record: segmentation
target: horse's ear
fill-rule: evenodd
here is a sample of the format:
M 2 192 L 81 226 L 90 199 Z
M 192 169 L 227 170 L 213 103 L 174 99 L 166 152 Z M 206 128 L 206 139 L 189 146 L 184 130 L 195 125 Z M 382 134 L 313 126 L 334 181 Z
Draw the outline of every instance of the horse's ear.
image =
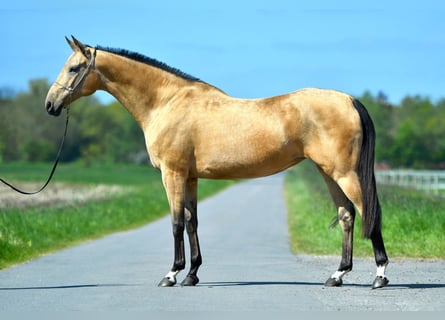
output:
M 88 51 L 87 46 L 82 43 L 73 36 L 71 36 L 73 41 L 70 41 L 67 39 L 71 47 L 72 47 L 74 51 L 80 51 L 85 57 L 89 59 L 91 58 L 91 54 L 89 50 Z M 75 48 L 73 48 L 74 47 L 70 44 L 73 44 Z
M 65 36 L 65 38 L 67 42 L 72 49 L 73 51 L 77 51 L 78 49 L 77 50 L 76 46 L 73 41 L 72 41 L 68 38 Z

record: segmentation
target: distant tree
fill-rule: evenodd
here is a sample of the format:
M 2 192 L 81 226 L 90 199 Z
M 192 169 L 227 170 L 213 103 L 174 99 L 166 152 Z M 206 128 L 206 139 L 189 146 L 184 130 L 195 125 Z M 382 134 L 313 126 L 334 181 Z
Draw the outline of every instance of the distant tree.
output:
M 126 162 L 130 161 L 130 156 L 144 148 L 144 138 L 142 132 L 130 114 L 117 102 L 114 102 L 106 106 L 96 105 L 77 105 L 73 106 L 73 118 L 76 118 L 77 123 L 76 132 L 78 133 L 79 149 L 80 156 L 84 162 L 88 164 L 97 160 L 113 162 Z
M 49 87 L 47 80 L 38 79 L 29 81 L 29 92 L 19 93 L 14 100 L 14 108 L 17 116 L 12 120 L 16 126 L 20 126 L 21 130 L 17 130 L 19 148 L 21 151 L 20 160 L 37 161 L 46 161 L 54 158 L 58 147 L 60 137 L 63 130 L 64 122 L 62 118 L 49 117 L 45 110 L 44 105 L 45 100 Z
M 70 107 L 71 116 L 61 161 L 75 161 L 81 159 L 87 163 L 98 161 L 124 162 L 129 160 L 132 154 L 135 154 L 144 149 L 144 138 L 142 132 L 132 117 L 119 103 L 115 102 L 107 106 L 103 106 L 93 95 L 75 101 Z M 10 91 L 3 90 L 3 95 L 9 98 L 0 100 L 0 161 L 53 161 L 60 145 L 65 122 L 64 116 L 58 117 L 50 117 L 45 110 L 44 103 L 49 87 L 48 81 L 41 79 L 29 81 L 29 90 L 10 96 Z
M 4 86 L 5 87 L 0 87 L 0 103 L 6 101 L 10 101 L 14 98 L 15 94 L 15 91 L 11 88 Z
M 429 168 L 434 166 L 434 159 L 438 143 L 434 136 L 435 126 L 437 111 L 429 98 L 418 96 L 408 96 L 403 99 L 401 104 L 397 111 L 399 123 L 397 124 L 399 128 L 394 139 L 399 142 L 395 145 L 396 148 L 405 150 L 405 153 L 409 153 L 410 157 L 406 158 L 405 161 L 397 161 L 400 165 L 417 168 Z M 400 157 L 400 155 L 394 154 L 395 157 Z
M 365 92 L 361 99 L 368 109 L 375 124 L 377 136 L 376 149 L 376 157 L 377 161 L 385 161 L 396 167 L 425 168 L 436 168 L 441 166 L 445 166 L 445 138 L 445 100 L 440 101 L 436 106 L 431 102 L 429 98 L 420 96 L 408 96 L 403 99 L 400 104 L 393 106 L 387 101 L 387 97 L 384 93 L 380 92 L 375 96 L 368 92 Z
M 14 97 L 0 100 L 0 153 L 1 151 L 0 159 L 3 161 L 8 161 L 19 160 L 21 156 L 20 140 L 22 128 L 21 119 L 19 119 L 20 113 L 15 106 L 14 101 Z
M 429 167 L 437 167 L 445 170 L 445 100 L 441 100 L 435 105 L 433 105 L 432 109 L 427 121 L 425 121 L 424 128 L 424 136 L 425 140 L 424 142 L 428 147 L 428 151 L 430 154 L 429 162 Z

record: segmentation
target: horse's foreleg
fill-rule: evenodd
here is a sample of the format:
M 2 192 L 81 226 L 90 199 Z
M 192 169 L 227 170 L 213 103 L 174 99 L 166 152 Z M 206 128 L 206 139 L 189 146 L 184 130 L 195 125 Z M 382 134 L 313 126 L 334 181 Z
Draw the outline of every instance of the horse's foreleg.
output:
M 171 212 L 172 226 L 174 241 L 174 260 L 172 268 L 160 282 L 159 286 L 167 287 L 176 285 L 176 275 L 185 268 L 184 238 L 183 235 L 185 227 L 184 217 L 185 199 L 185 178 L 181 175 L 175 172 L 167 171 L 162 171 L 162 178 L 169 202 Z
M 190 245 L 191 257 L 191 265 L 190 270 L 186 277 L 182 282 L 181 285 L 186 286 L 192 286 L 196 285 L 199 281 L 197 274 L 199 268 L 202 263 L 202 258 L 200 250 L 199 241 L 197 231 L 198 224 L 197 213 L 197 186 L 198 182 L 197 179 L 190 179 L 187 181 L 186 194 L 186 205 L 185 216 L 186 228 L 189 240 Z

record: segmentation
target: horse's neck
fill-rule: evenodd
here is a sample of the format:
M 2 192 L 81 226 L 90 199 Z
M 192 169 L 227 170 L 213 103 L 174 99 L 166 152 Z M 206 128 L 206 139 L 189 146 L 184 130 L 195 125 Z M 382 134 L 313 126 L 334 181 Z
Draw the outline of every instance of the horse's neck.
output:
M 133 116 L 142 128 L 148 125 L 151 120 L 154 110 L 166 104 L 175 94 L 180 86 L 184 86 L 184 80 L 158 68 L 109 53 L 102 52 L 96 59 L 96 66 L 103 76 L 101 89 L 108 92 L 118 100 Z

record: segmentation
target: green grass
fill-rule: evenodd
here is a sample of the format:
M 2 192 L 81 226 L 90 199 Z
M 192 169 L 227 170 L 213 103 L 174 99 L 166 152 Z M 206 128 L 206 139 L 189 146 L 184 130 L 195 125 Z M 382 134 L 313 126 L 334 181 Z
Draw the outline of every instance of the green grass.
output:
M 21 209 L 0 210 L 0 269 L 8 266 L 26 261 L 42 254 L 65 248 L 86 240 L 97 238 L 116 231 L 126 230 L 140 226 L 166 215 L 169 211 L 167 201 L 161 180 L 160 173 L 149 166 L 123 165 L 94 165 L 90 167 L 84 167 L 79 164 L 61 164 L 57 171 L 53 181 L 79 185 L 111 184 L 131 187 L 129 192 L 120 195 L 116 195 L 106 200 L 89 202 L 75 205 L 51 207 L 37 207 Z M 0 164 L 0 174 L 3 178 L 12 179 L 20 184 L 21 181 L 44 181 L 50 170 L 50 164 L 16 164 Z M 221 181 L 201 180 L 199 186 L 199 195 L 200 199 L 204 198 L 233 183 L 229 181 Z
M 435 258 L 445 258 L 445 202 L 442 198 L 429 195 L 418 191 L 399 188 L 378 186 L 378 190 L 383 214 L 383 226 L 382 230 L 388 255 L 392 257 Z M 292 250 L 297 253 L 341 255 L 341 230 L 338 224 L 333 228 L 328 227 L 337 213 L 323 180 L 311 162 L 305 162 L 290 171 L 286 178 L 286 197 L 289 210 L 289 227 Z M 361 238 L 361 218 L 357 215 L 354 238 L 354 255 L 359 256 L 373 256 L 371 241 Z

